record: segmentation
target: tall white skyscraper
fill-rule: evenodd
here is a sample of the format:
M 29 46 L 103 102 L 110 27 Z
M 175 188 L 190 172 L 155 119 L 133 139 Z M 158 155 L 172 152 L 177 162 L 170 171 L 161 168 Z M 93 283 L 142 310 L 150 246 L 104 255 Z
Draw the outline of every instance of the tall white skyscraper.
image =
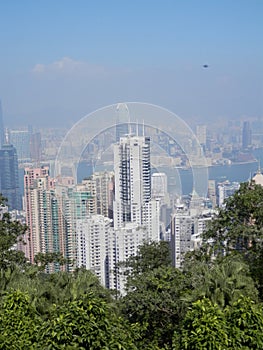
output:
M 151 201 L 151 176 L 150 153 L 150 138 L 145 136 L 136 136 L 128 135 L 125 137 L 121 137 L 119 143 L 114 146 L 114 161 L 115 183 L 114 219 L 114 228 L 117 229 L 121 227 L 126 223 L 131 222 L 136 223 L 139 227 L 145 223 L 145 219 L 147 203 Z
M 159 201 L 151 198 L 151 174 L 150 151 L 150 137 L 146 136 L 135 136 L 130 134 L 124 137 L 121 137 L 119 142 L 114 147 L 115 196 L 113 207 L 114 229 L 109 237 L 109 287 L 124 293 L 125 278 L 123 278 L 119 272 L 118 263 L 127 259 L 132 255 L 136 254 L 140 245 L 145 241 L 159 241 L 160 237 L 159 208 L 160 210 Z

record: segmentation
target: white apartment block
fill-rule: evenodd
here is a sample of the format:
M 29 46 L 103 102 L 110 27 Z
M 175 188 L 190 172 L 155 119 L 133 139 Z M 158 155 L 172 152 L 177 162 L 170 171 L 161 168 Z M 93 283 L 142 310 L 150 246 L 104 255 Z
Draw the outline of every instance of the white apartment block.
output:
M 205 231 L 208 222 L 212 220 L 215 212 L 214 210 L 204 209 L 200 209 L 199 211 L 195 211 L 182 205 L 178 205 L 175 211 L 172 215 L 171 228 L 171 239 L 172 261 L 174 267 L 180 268 L 184 259 L 185 254 L 190 251 L 196 249 L 200 247 L 202 243 L 202 239 L 201 234 Z
M 111 229 L 108 242 L 109 256 L 109 288 L 112 289 L 117 290 L 122 293 L 124 293 L 125 276 L 122 275 L 122 270 L 118 266 L 119 263 L 127 260 L 130 256 L 134 256 L 137 254 L 139 246 L 143 244 L 144 241 L 146 241 L 148 236 L 146 228 L 138 227 L 136 223 L 127 223 L 122 228 L 116 229 Z
M 77 252 L 77 266 L 80 267 L 84 266 L 87 269 L 93 271 L 100 281 L 103 286 L 108 286 L 109 275 L 108 264 L 108 240 L 109 232 L 111 224 L 111 220 L 101 215 L 94 215 L 81 219 L 76 220 L 76 230 Z
M 194 233 L 194 219 L 187 210 L 186 212 L 176 213 L 172 215 L 171 228 L 171 235 L 172 257 L 172 262 L 174 267 L 179 268 L 183 260 L 184 254 L 190 250 L 191 244 L 191 238 Z
M 136 136 L 128 135 L 125 137 L 121 137 L 119 143 L 114 146 L 114 162 L 115 184 L 114 218 L 114 228 L 117 229 L 123 226 L 124 223 L 129 222 L 135 223 L 139 226 L 144 225 L 144 216 L 145 204 L 151 200 L 151 175 L 150 152 L 150 138 L 145 136 Z

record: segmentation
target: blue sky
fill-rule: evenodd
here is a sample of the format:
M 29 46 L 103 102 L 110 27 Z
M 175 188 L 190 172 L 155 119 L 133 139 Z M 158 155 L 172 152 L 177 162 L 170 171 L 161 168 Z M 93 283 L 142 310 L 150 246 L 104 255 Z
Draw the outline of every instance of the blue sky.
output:
M 170 109 L 184 119 L 211 121 L 218 118 L 231 119 L 242 119 L 250 117 L 263 117 L 263 0 L 172 0 L 112 1 L 66 0 L 11 0 L 7 1 L 1 0 L 0 5 L 0 97 L 2 101 L 5 123 L 15 127 L 29 123 L 37 126 L 70 125 L 91 111 L 109 104 L 125 101 L 137 101 L 154 103 Z M 210 66 L 206 69 L 202 68 L 203 63 Z

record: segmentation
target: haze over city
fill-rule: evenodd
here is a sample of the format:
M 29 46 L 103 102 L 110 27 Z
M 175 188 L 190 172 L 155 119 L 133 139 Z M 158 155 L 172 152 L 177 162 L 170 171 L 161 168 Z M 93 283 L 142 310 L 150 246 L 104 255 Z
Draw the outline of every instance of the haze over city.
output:
M 262 22 L 263 4 L 261 0 L 219 1 L 95 1 L 21 1 L 1 1 L 0 8 L 0 43 L 1 47 L 0 66 L 0 97 L 2 101 L 4 124 L 9 127 L 18 127 L 31 124 L 37 127 L 70 127 L 86 114 L 107 105 L 124 101 L 135 101 L 153 103 L 169 109 L 188 122 L 211 122 L 224 119 L 237 119 L 241 120 L 263 117 L 263 29 Z

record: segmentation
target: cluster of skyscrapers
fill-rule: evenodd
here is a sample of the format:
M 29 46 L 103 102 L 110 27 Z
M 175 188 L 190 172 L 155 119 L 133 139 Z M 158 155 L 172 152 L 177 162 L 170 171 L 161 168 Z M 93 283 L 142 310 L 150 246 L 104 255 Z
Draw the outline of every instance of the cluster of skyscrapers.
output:
M 96 172 L 76 185 L 71 177 L 51 179 L 48 167 L 30 168 L 25 168 L 24 185 L 24 203 L 28 232 L 25 238 L 26 244 L 24 250 L 27 258 L 34 264 L 34 256 L 39 252 L 60 252 L 68 259 L 68 263 L 64 267 L 52 264 L 47 268 L 51 271 L 62 268 L 72 270 L 78 266 L 83 266 L 95 272 L 105 286 L 116 289 L 122 289 L 122 282 L 120 274 L 116 274 L 118 263 L 135 254 L 143 241 L 158 241 L 160 237 L 159 208 L 159 199 L 153 199 L 151 195 L 151 178 L 150 141 L 149 137 L 129 135 L 120 138 L 119 142 L 114 145 L 114 172 Z
M 76 268 L 83 266 L 96 274 L 105 287 L 122 291 L 125 283 L 119 263 L 136 254 L 140 245 L 144 242 L 166 240 L 170 243 L 174 267 L 180 267 L 186 252 L 198 248 L 201 244 L 201 235 L 214 215 L 216 206 L 222 206 L 225 199 L 238 189 L 239 184 L 226 182 L 216 185 L 215 181 L 209 180 L 207 198 L 200 198 L 195 190 L 187 197 L 170 195 L 168 189 L 168 180 L 165 172 L 159 172 L 151 168 L 151 138 L 145 134 L 144 127 L 140 126 L 134 134 L 126 120 L 120 120 L 116 127 L 115 143 L 113 147 L 113 169 L 109 171 L 94 172 L 79 183 L 75 183 L 74 178 L 69 176 L 51 178 L 49 166 L 41 164 L 41 138 L 39 133 L 34 133 L 30 128 L 26 130 L 12 130 L 5 132 L 0 108 L 0 191 L 8 200 L 9 210 L 24 208 L 24 221 L 28 228 L 24 240 L 26 245 L 19 245 L 17 249 L 22 249 L 29 261 L 33 263 L 37 253 L 59 252 L 66 260 L 66 264 L 52 263 L 47 266 L 47 273 L 62 270 L 72 271 Z M 206 146 L 206 126 L 198 126 L 197 137 L 201 145 Z M 249 147 L 249 125 L 244 124 L 243 135 L 244 147 Z M 18 169 L 19 161 L 23 166 L 23 194 L 19 190 L 19 178 Z

